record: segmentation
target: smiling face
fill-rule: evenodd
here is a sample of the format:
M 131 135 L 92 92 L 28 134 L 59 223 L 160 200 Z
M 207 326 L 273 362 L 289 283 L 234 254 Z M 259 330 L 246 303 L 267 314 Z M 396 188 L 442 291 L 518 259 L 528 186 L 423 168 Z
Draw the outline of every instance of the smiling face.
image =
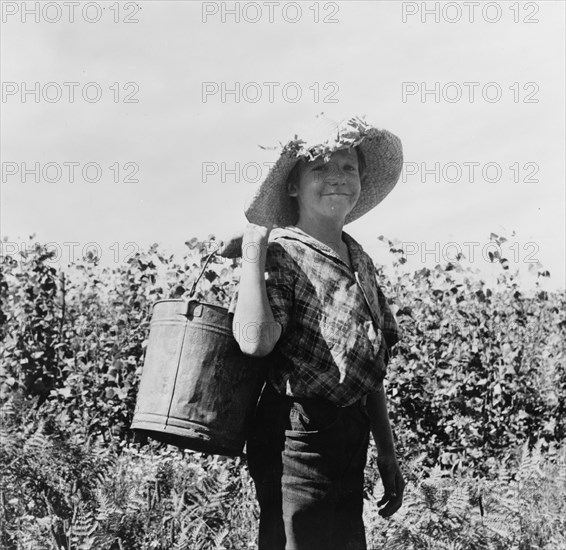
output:
M 361 183 L 357 152 L 353 149 L 341 149 L 332 154 L 328 162 L 324 162 L 321 158 L 311 162 L 299 162 L 296 179 L 289 181 L 288 186 L 289 195 L 296 198 L 299 210 L 299 222 L 306 219 L 315 220 L 330 219 L 343 223 L 346 216 L 354 207 L 359 197 L 361 189 Z

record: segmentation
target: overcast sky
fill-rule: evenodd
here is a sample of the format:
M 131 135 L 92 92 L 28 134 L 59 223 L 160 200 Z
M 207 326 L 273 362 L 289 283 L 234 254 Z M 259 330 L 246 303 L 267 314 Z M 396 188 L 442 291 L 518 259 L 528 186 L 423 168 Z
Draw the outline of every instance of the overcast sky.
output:
M 566 230 L 565 225 L 565 2 L 547 0 L 535 2 L 289 2 L 199 2 L 185 1 L 87 2 L 73 8 L 69 2 L 2 2 L 1 73 L 2 237 L 11 244 L 35 232 L 39 240 L 77 251 L 96 241 L 107 264 L 139 247 L 158 242 L 166 249 L 181 251 L 187 238 L 227 234 L 245 226 L 243 209 L 246 199 L 275 159 L 275 152 L 258 148 L 284 142 L 320 112 L 336 122 L 355 114 L 401 137 L 406 162 L 402 178 L 387 199 L 367 215 L 344 228 L 374 256 L 383 258 L 377 235 L 396 237 L 411 251 L 410 265 L 446 260 L 459 246 L 465 254 L 474 251 L 474 266 L 482 270 L 490 268 L 482 258 L 492 232 L 509 238 L 511 267 L 524 268 L 536 258 L 553 274 L 547 285 L 565 287 Z M 74 182 L 68 175 L 74 165 Z

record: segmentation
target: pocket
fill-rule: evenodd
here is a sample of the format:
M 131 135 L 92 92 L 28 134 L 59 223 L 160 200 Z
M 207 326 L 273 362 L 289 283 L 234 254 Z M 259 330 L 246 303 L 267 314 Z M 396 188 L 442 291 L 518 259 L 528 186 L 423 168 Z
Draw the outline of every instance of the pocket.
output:
M 289 429 L 285 431 L 285 445 L 281 456 L 283 471 L 282 477 L 283 501 L 319 506 L 326 498 L 328 492 L 340 476 L 340 463 L 343 450 L 342 417 L 339 410 L 331 405 L 309 404 L 293 402 L 289 412 Z
M 288 428 L 285 433 L 289 436 L 293 436 L 323 434 L 327 432 L 331 432 L 333 427 L 336 425 L 339 419 L 339 409 L 333 405 L 315 402 L 302 402 L 293 402 L 289 411 L 289 423 Z

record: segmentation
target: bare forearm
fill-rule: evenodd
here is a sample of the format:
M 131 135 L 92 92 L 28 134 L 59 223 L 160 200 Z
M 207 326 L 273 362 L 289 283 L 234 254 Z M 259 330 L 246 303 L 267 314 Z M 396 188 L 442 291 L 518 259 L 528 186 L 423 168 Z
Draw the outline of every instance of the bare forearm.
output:
M 233 333 L 243 352 L 255 356 L 264 356 L 271 352 L 281 334 L 281 327 L 275 320 L 268 299 L 265 281 L 265 261 L 267 242 L 256 247 L 255 254 L 251 255 L 251 249 L 249 256 L 243 260 L 236 307 L 233 322 Z
M 380 391 L 367 395 L 367 411 L 370 418 L 371 425 L 371 429 L 378 452 L 378 455 L 395 455 L 395 449 L 392 431 L 388 413 L 385 392 L 383 388 Z
M 384 489 L 384 496 L 377 504 L 384 507 L 378 513 L 383 517 L 389 517 L 399 509 L 402 504 L 405 482 L 396 456 L 394 442 L 387 407 L 385 392 L 382 386 L 381 390 L 367 396 L 367 409 L 371 424 L 371 429 L 378 452 L 377 463 Z

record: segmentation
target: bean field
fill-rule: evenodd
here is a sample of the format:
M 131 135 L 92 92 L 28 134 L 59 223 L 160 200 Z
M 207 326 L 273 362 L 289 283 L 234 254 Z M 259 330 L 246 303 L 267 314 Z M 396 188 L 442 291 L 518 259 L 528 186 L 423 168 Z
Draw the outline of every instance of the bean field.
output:
M 101 267 L 96 257 L 88 256 L 63 269 L 54 263 L 47 247 L 31 239 L 25 252 L 3 258 L 0 279 L 0 360 L 1 447 L 0 547 L 10 550 L 84 550 L 255 549 L 258 513 L 245 457 L 230 458 L 185 451 L 136 436 L 130 429 L 147 341 L 151 306 L 157 299 L 182 297 L 191 287 L 215 238 L 207 242 L 192 238 L 182 259 L 165 254 L 155 245 L 112 267 Z M 456 261 L 412 271 L 401 269 L 406 260 L 394 242 L 381 238 L 390 250 L 391 276 L 378 265 L 379 283 L 394 308 L 403 335 L 392 356 L 385 385 L 399 457 L 407 482 L 403 508 L 387 521 L 376 512 L 382 491 L 372 446 L 366 474 L 365 520 L 369 547 L 390 549 L 503 550 L 566 550 L 566 328 L 564 291 L 523 290 L 503 254 L 492 259 L 501 268 L 496 282 L 488 285 L 479 275 Z M 199 299 L 226 306 L 237 283 L 241 261 L 213 257 L 199 286 Z M 541 281 L 549 272 L 539 271 Z

